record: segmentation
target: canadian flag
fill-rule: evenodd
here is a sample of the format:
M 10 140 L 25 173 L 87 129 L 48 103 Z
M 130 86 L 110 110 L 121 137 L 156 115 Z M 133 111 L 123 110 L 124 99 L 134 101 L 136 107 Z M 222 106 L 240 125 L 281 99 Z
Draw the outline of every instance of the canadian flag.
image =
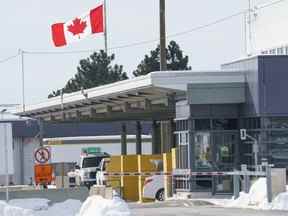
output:
M 81 16 L 69 21 L 65 23 L 56 23 L 52 25 L 52 38 L 55 46 L 58 47 L 64 46 L 70 43 L 78 41 L 92 34 L 99 33 L 103 33 L 104 31 L 103 4 L 93 9 L 87 14 L 87 13 Z

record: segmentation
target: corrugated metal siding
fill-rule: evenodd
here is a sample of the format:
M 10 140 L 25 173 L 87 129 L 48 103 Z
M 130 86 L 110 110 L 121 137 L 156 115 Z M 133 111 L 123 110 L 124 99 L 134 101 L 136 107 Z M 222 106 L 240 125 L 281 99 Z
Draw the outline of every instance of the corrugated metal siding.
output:
M 35 179 L 34 178 L 34 150 L 39 147 L 39 143 L 40 143 L 38 139 L 30 138 L 26 138 L 24 139 L 23 152 L 23 158 L 24 164 L 23 162 L 24 174 L 24 184 L 28 184 L 31 182 L 31 178 Z
M 22 138 L 21 138 L 18 137 L 13 139 L 14 161 L 14 170 L 15 172 L 13 178 L 13 183 L 17 185 L 22 184 L 23 184 L 23 145 Z

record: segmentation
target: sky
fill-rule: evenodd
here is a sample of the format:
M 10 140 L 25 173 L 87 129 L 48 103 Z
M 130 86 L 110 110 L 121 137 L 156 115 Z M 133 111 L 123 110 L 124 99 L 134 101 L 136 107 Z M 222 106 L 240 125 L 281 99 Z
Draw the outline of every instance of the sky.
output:
M 98 4 L 99 0 L 84 0 L 80 1 L 70 0 L 9 0 L 1 4 L 0 11 L 1 26 L 0 45 L 0 60 L 15 54 L 21 49 L 27 52 L 54 52 L 104 49 L 104 40 L 102 36 L 92 36 L 80 42 L 72 44 L 64 48 L 55 48 L 51 40 L 51 23 L 68 21 L 90 10 Z M 173 38 L 168 38 L 168 42 L 172 39 L 179 43 L 185 54 L 189 56 L 189 63 L 194 70 L 218 70 L 222 64 L 245 56 L 244 31 L 244 16 L 238 16 L 224 22 L 199 31 Z M 108 30 L 108 47 L 114 47 L 159 38 L 159 0 L 107 0 Z M 49 93 L 64 86 L 67 81 L 78 71 L 76 69 L 80 59 L 88 57 L 91 52 L 85 53 L 59 54 L 24 54 L 25 90 L 26 104 L 33 104 L 46 100 Z M 166 0 L 166 21 L 167 35 L 185 31 L 247 9 L 249 0 L 203 0 L 199 1 L 189 0 Z M 18 57 L 7 62 L 0 64 L 0 71 L 1 75 L 0 82 L 0 104 L 15 103 L 22 103 L 21 70 L 20 58 Z M 110 50 L 108 54 L 115 53 L 116 57 L 115 63 L 123 65 L 126 72 L 132 78 L 132 73 L 146 54 L 157 46 L 157 41 L 150 44 L 146 44 L 122 49 Z

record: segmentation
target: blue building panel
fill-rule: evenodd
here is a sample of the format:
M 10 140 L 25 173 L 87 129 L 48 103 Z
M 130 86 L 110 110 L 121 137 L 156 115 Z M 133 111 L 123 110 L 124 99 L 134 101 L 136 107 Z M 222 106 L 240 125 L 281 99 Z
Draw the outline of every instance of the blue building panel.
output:
M 260 68 L 259 74 L 260 92 L 260 112 L 262 116 L 288 116 L 288 102 L 287 98 L 288 88 L 288 56 L 259 56 Z
M 63 137 L 86 136 L 98 136 L 121 135 L 121 126 L 122 122 L 110 122 L 104 123 L 98 122 L 100 123 L 54 123 L 56 124 L 50 123 L 44 123 L 43 127 L 44 131 L 44 138 Z M 24 121 L 12 121 L 13 135 L 15 137 L 35 137 L 39 132 L 39 126 L 37 121 L 30 121 L 32 120 L 27 121 L 23 120 Z M 148 135 L 152 133 L 152 122 L 142 122 L 141 127 L 142 125 L 142 135 Z M 127 134 L 132 135 L 136 134 L 136 122 L 126 122 L 127 126 Z
M 286 100 L 287 96 L 288 88 L 288 56 L 257 56 L 246 59 L 222 65 L 222 69 L 229 70 L 242 71 L 246 71 L 246 103 L 242 105 L 242 110 L 241 115 L 246 116 L 288 116 L 288 101 Z

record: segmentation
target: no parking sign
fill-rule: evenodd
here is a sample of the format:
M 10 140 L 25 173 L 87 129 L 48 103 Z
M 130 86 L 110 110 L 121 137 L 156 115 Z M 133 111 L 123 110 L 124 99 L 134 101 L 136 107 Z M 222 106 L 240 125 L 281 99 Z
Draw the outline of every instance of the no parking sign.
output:
M 37 149 L 36 149 L 34 153 L 34 157 L 36 165 L 37 164 L 45 164 L 49 162 L 50 162 L 51 156 L 51 149 L 47 147 L 41 147 Z

